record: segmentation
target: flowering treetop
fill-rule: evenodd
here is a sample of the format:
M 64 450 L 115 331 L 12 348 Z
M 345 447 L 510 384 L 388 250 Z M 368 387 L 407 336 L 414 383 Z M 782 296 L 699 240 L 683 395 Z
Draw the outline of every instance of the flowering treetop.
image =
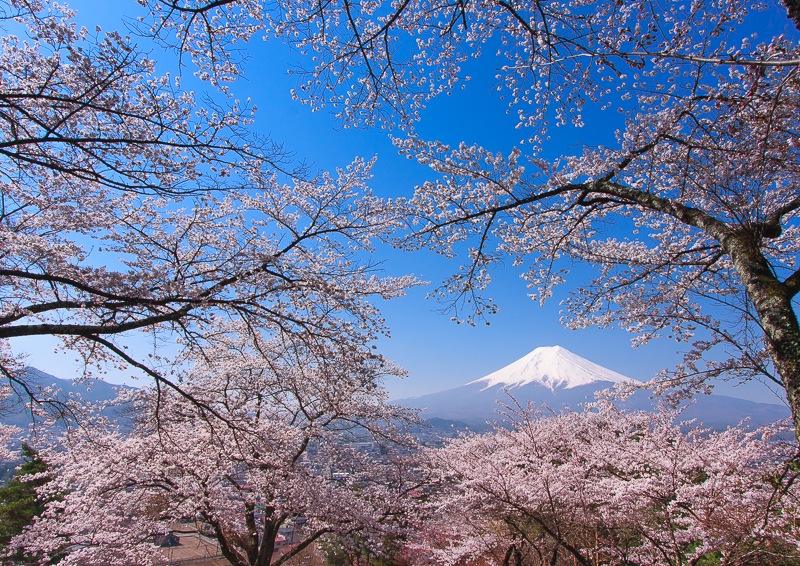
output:
M 4 13 L 21 35 L 6 35 L 0 53 L 3 86 L 0 155 L 0 371 L 17 392 L 39 404 L 48 400 L 29 385 L 22 371 L 24 354 L 13 347 L 14 338 L 45 335 L 60 337 L 64 347 L 80 353 L 89 367 L 106 362 L 134 368 L 173 387 L 165 359 L 142 359 L 125 349 L 123 334 L 138 331 L 178 340 L 181 347 L 196 348 L 232 321 L 240 321 L 251 334 L 291 332 L 310 342 L 331 340 L 358 350 L 386 329 L 370 297 L 390 298 L 402 294 L 413 278 L 382 276 L 367 258 L 376 238 L 386 238 L 398 225 L 392 205 L 372 196 L 367 186 L 372 163 L 359 159 L 335 172 L 314 174 L 294 166 L 278 145 L 249 133 L 253 109 L 248 103 L 230 100 L 221 104 L 180 89 L 178 78 L 156 74 L 153 64 L 130 40 L 115 33 L 90 32 L 71 21 L 73 13 L 51 3 L 11 2 Z
M 713 557 L 723 564 L 755 563 L 773 556 L 792 556 L 796 551 L 798 533 L 794 520 L 798 504 L 796 463 L 785 462 L 796 454 L 796 445 L 782 444 L 776 437 L 780 426 L 750 432 L 739 426 L 719 433 L 675 423 L 675 413 L 621 413 L 607 406 L 589 412 L 546 415 L 529 408 L 510 412 L 512 430 L 499 428 L 494 433 L 466 436 L 428 454 L 431 471 L 439 474 L 442 488 L 433 505 L 435 512 L 426 528 L 424 545 L 438 563 L 451 564 L 493 555 L 495 564 L 521 564 L 526 561 L 555 564 L 594 564 L 596 560 L 642 564 L 689 564 Z
M 662 389 L 677 386 L 683 395 L 709 388 L 712 377 L 765 379 L 783 387 L 800 425 L 800 332 L 793 302 L 800 288 L 797 266 L 797 102 L 800 49 L 783 9 L 761 2 L 619 2 L 603 0 L 525 4 L 505 1 L 452 3 L 433 1 L 294 3 L 225 2 L 145 2 L 152 12 L 139 29 L 192 57 L 201 71 L 220 81 L 244 71 L 233 46 L 257 34 L 282 38 L 308 56 L 295 94 L 316 109 L 332 105 L 345 123 L 398 125 L 411 131 L 395 141 L 400 151 L 432 167 L 435 178 L 419 187 L 403 213 L 413 234 L 402 243 L 409 250 L 423 245 L 453 257 L 469 241 L 463 267 L 434 293 L 452 306 L 455 318 L 470 321 L 495 311 L 498 306 L 481 296 L 494 265 L 507 259 L 522 267 L 535 299 L 545 300 L 566 277 L 570 259 L 596 266 L 598 277 L 577 287 L 566 303 L 565 323 L 574 327 L 618 325 L 636 334 L 635 346 L 662 334 L 691 344 L 683 364 L 655 384 Z M 505 157 L 479 145 L 454 147 L 418 138 L 412 130 L 426 101 L 463 83 L 466 63 L 471 58 L 495 68 L 498 87 L 525 133 L 518 148 Z M 599 144 L 546 161 L 551 124 L 584 125 L 588 106 L 620 111 L 624 121 Z M 758 36 L 763 20 L 786 21 L 786 33 L 764 38 Z
M 135 394 L 137 427 L 129 435 L 98 427 L 71 430 L 44 456 L 53 469 L 53 479 L 42 489 L 55 496 L 44 515 L 11 543 L 32 558 L 48 564 L 57 555 L 60 565 L 147 564 L 166 560 L 153 544 L 153 536 L 167 532 L 175 521 L 188 520 L 202 526 L 200 531 L 215 539 L 224 557 L 236 566 L 282 565 L 323 535 L 336 534 L 344 543 L 357 534 L 362 545 L 402 531 L 402 524 L 394 519 L 407 509 L 413 473 L 390 454 L 394 448 L 414 446 L 413 439 L 403 433 L 403 427 L 416 419 L 409 410 L 388 406 L 378 379 L 399 370 L 375 357 L 366 360 L 333 343 L 312 347 L 287 332 L 268 340 L 230 331 L 200 352 L 191 372 L 181 378 L 181 388 L 191 399 L 156 385 Z M 293 519 L 295 543 L 288 552 L 274 553 L 279 529 Z M 390 451 L 380 462 L 357 448 L 359 442 L 374 442 Z

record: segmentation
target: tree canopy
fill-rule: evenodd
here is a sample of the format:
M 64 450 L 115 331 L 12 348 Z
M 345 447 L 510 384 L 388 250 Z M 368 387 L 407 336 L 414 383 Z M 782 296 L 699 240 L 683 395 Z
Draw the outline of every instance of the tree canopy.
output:
M 572 327 L 617 325 L 636 334 L 635 346 L 662 334 L 688 344 L 683 364 L 650 385 L 685 396 L 710 388 L 714 378 L 764 380 L 782 388 L 800 425 L 800 332 L 795 309 L 800 277 L 797 267 L 797 100 L 800 51 L 785 5 L 759 2 L 664 1 L 496 2 L 275 2 L 225 0 L 221 2 L 149 2 L 152 16 L 140 30 L 191 57 L 212 82 L 231 80 L 244 71 L 243 62 L 233 44 L 259 34 L 281 38 L 311 58 L 300 72 L 295 96 L 315 108 L 334 106 L 345 125 L 383 125 L 407 130 L 395 140 L 398 150 L 434 169 L 434 178 L 418 188 L 402 213 L 413 235 L 400 243 L 406 250 L 424 246 L 450 256 L 469 245 L 462 268 L 433 293 L 450 305 L 456 318 L 471 321 L 493 312 L 498 306 L 482 296 L 494 266 L 507 260 L 522 268 L 534 299 L 545 301 L 567 277 L 571 260 L 596 267 L 597 278 L 576 285 L 565 305 L 564 323 Z M 518 149 L 505 157 L 479 145 L 453 147 L 419 137 L 413 129 L 426 102 L 463 84 L 468 64 L 494 67 L 498 86 L 523 132 Z M 598 146 L 585 146 L 555 159 L 544 159 L 553 125 L 585 126 L 589 109 L 619 110 L 625 121 Z M 778 18 L 786 22 L 784 33 L 759 39 L 760 23 Z
M 0 369 L 5 381 L 0 393 L 27 399 L 33 413 L 56 417 L 72 407 L 27 380 L 15 338 L 48 334 L 82 356 L 88 371 L 108 363 L 135 368 L 154 380 L 146 389 L 124 392 L 119 402 L 134 402 L 137 425 L 129 434 L 100 417 L 67 428 L 35 461 L 53 478 L 36 487 L 37 500 L 15 483 L 24 516 L 41 517 L 12 537 L 9 548 L 45 565 L 146 564 L 163 559 L 152 540 L 178 520 L 196 521 L 235 566 L 280 566 L 322 537 L 335 534 L 338 545 L 373 545 L 418 531 L 417 550 L 442 563 L 490 559 L 499 564 L 548 563 L 731 564 L 794 560 L 798 542 L 797 448 L 774 426 L 751 432 L 741 426 L 717 433 L 676 423 L 673 412 L 624 414 L 604 405 L 545 418 L 530 407 L 511 412 L 512 426 L 486 435 L 465 435 L 440 450 L 422 451 L 412 460 L 390 450 L 418 448 L 402 428 L 416 416 L 388 403 L 380 380 L 404 372 L 374 351 L 372 342 L 387 329 L 373 301 L 396 297 L 418 283 L 412 276 L 386 277 L 369 257 L 376 241 L 391 241 L 407 252 L 424 246 L 451 258 L 463 252 L 463 267 L 435 292 L 461 321 L 476 322 L 498 307 L 483 295 L 495 266 L 506 260 L 521 268 L 534 299 L 545 302 L 569 276 L 570 261 L 588 263 L 598 272 L 565 300 L 564 323 L 572 327 L 620 325 L 641 345 L 662 334 L 690 345 L 683 364 L 649 385 L 678 399 L 709 388 L 713 378 L 768 380 L 784 389 L 800 434 L 800 326 L 798 322 L 798 111 L 800 51 L 795 7 L 750 1 L 584 0 L 546 2 L 405 0 L 364 2 L 140 0 L 149 13 L 131 24 L 142 40 L 175 49 L 212 91 L 202 95 L 181 88 L 181 77 L 157 73 L 155 63 L 126 36 L 78 27 L 70 10 L 54 3 L 10 0 L 1 15 L 8 31 L 0 46 Z M 296 165 L 278 143 L 253 134 L 253 106 L 234 97 L 234 80 L 246 74 L 240 44 L 258 34 L 284 40 L 309 58 L 293 94 L 316 110 L 332 104 L 344 126 L 391 126 L 397 151 L 431 167 L 433 176 L 407 199 L 379 200 L 368 187 L 372 162 L 358 159 L 330 174 Z M 519 146 L 506 156 L 479 145 L 450 146 L 421 138 L 415 128 L 425 104 L 462 84 L 467 62 L 490 65 L 522 133 Z M 552 126 L 585 126 L 595 111 L 618 109 L 623 121 L 603 142 L 547 160 Z M 126 350 L 131 331 L 177 341 L 178 352 L 168 359 Z M 300 541 L 285 554 L 274 552 L 278 529 L 295 517 Z M 787 33 L 760 40 L 755 31 L 765 16 L 785 18 Z M 384 448 L 379 459 L 358 447 L 366 442 Z M 18 432 L 3 426 L 0 445 Z
M 151 564 L 166 560 L 153 543 L 155 535 L 169 532 L 179 520 L 207 527 L 199 533 L 215 540 L 223 556 L 234 566 L 281 566 L 323 536 L 335 535 L 345 542 L 357 539 L 361 545 L 376 544 L 383 536 L 404 532 L 400 517 L 408 507 L 416 474 L 401 462 L 403 452 L 416 444 L 402 429 L 416 420 L 412 411 L 388 406 L 379 379 L 398 370 L 376 359 L 359 361 L 334 345 L 321 355 L 289 333 L 267 340 L 234 333 L 235 338 L 219 337 L 213 347 L 198 351 L 191 370 L 181 377 L 181 389 L 191 398 L 153 387 L 128 394 L 135 397 L 138 426 L 129 434 L 97 424 L 73 429 L 45 453 L 54 479 L 38 491 L 43 495 L 67 494 L 49 504 L 42 517 L 11 542 L 14 549 L 38 563 L 49 564 L 58 555 L 58 566 Z M 280 527 L 294 519 L 294 544 L 280 554 L 275 551 Z M 389 451 L 379 460 L 359 446 L 373 443 Z
M 460 564 L 485 557 L 495 564 L 631 564 L 646 565 L 723 564 L 797 564 L 797 530 L 793 523 L 798 504 L 798 466 L 791 459 L 797 447 L 777 442 L 778 426 L 751 432 L 739 426 L 717 433 L 680 423 L 675 413 L 621 413 L 607 405 L 592 411 L 554 415 L 528 408 L 515 408 L 506 413 L 512 426 L 481 435 L 468 435 L 426 455 L 431 474 L 439 478 L 440 487 L 433 499 L 433 512 L 422 530 L 425 546 L 437 564 Z
M 373 241 L 389 234 L 399 225 L 392 207 L 372 195 L 366 184 L 372 163 L 358 159 L 333 173 L 312 174 L 293 163 L 278 144 L 251 133 L 253 107 L 247 103 L 180 90 L 180 77 L 157 74 L 153 63 L 130 39 L 115 32 L 92 32 L 75 24 L 70 10 L 50 3 L 13 2 L 5 6 L 4 19 L 12 31 L 2 39 L 1 61 L 0 132 L 0 371 L 10 387 L 37 411 L 53 400 L 30 383 L 23 371 L 24 353 L 13 346 L 16 337 L 52 335 L 83 358 L 88 373 L 106 363 L 130 368 L 168 387 L 179 388 L 169 376 L 169 359 L 146 358 L 127 350 L 126 337 L 135 332 L 149 333 L 155 345 L 163 337 L 186 348 L 197 348 L 234 320 L 245 323 L 239 329 L 253 335 L 292 332 L 309 343 L 333 341 L 369 357 L 368 343 L 386 330 L 370 299 L 396 297 L 415 281 L 409 277 L 383 277 L 368 258 Z

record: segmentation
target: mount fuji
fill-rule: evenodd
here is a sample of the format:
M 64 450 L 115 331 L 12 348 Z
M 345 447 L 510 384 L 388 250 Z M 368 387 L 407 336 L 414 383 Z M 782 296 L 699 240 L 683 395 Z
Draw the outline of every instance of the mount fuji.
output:
M 513 389 L 532 384 L 545 387 L 554 393 L 556 389 L 571 389 L 597 383 L 609 387 L 614 384 L 629 381 L 637 383 L 633 380 L 589 361 L 559 346 L 537 348 L 522 358 L 495 372 L 465 385 L 485 384 L 484 390 L 500 385 L 508 389 Z
M 524 407 L 529 403 L 539 406 L 545 405 L 556 412 L 568 407 L 579 411 L 579 404 L 594 400 L 596 392 L 624 382 L 641 383 L 583 358 L 560 346 L 538 347 L 522 358 L 484 377 L 456 388 L 422 396 L 398 400 L 396 404 L 411 408 L 425 409 L 421 416 L 428 419 L 436 418 L 463 422 L 477 430 L 487 427 L 486 422 L 503 420 L 497 411 L 501 403 L 514 406 L 515 402 Z M 698 396 L 694 403 L 685 408 L 681 416 L 682 420 L 695 419 L 707 426 L 717 429 L 733 426 L 748 417 L 753 425 L 767 424 L 789 416 L 790 412 L 786 405 L 760 403 L 719 395 Z M 653 402 L 646 390 L 640 390 L 629 399 L 618 404 L 623 408 L 631 410 L 652 410 Z

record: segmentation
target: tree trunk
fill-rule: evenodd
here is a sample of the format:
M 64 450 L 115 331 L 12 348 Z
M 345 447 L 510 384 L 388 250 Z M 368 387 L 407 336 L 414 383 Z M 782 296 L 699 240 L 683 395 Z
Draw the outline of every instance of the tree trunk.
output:
M 268 507 L 265 511 L 265 517 L 263 525 L 264 530 L 257 556 L 257 560 L 252 563 L 252 566 L 270 566 L 275 549 L 275 541 L 279 531 L 280 526 L 283 522 L 285 517 L 283 515 L 273 518 L 274 508 Z
M 214 530 L 215 536 L 219 544 L 222 555 L 230 562 L 232 566 L 248 566 L 236 552 L 229 541 L 222 524 L 211 516 L 204 512 L 203 515 L 204 519 L 211 525 Z
M 771 356 L 777 372 L 781 376 L 792 413 L 796 436 L 800 441 L 800 326 L 789 299 L 782 299 L 757 309 L 766 335 Z
M 791 410 L 796 436 L 800 441 L 800 326 L 792 305 L 792 294 L 786 285 L 776 278 L 758 246 L 750 243 L 746 235 L 732 234 L 721 243 L 729 254 L 759 318 L 773 363 L 783 383 Z

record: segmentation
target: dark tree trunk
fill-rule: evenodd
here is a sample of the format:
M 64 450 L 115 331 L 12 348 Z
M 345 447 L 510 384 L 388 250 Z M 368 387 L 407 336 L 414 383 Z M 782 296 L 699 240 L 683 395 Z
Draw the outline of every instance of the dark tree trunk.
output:
M 512 543 L 507 549 L 502 562 L 502 566 L 510 566 L 510 561 L 513 554 L 514 546 Z
M 757 309 L 767 340 L 771 356 L 777 372 L 781 376 L 791 410 L 797 438 L 800 440 L 800 327 L 795 313 L 792 307 L 790 298 L 778 296 L 766 296 L 761 302 Z
M 560 544 L 556 544 L 553 549 L 553 551 L 550 562 L 550 566 L 554 566 L 558 563 L 559 555 L 559 549 L 561 545 Z M 576 562 L 578 561 L 574 560 L 572 561 Z
M 518 546 L 521 543 L 514 543 L 508 547 L 504 557 L 502 565 L 505 566 L 522 566 L 523 560 L 523 556 L 521 551 Z
M 220 546 L 220 550 L 223 556 L 230 562 L 232 566 L 251 566 L 242 560 L 239 554 L 234 549 L 229 540 L 221 523 L 208 514 L 204 513 L 203 516 L 206 521 L 211 525 L 214 530 L 215 536 Z
M 271 564 L 273 555 L 275 550 L 275 541 L 281 525 L 286 518 L 286 514 L 275 515 L 275 510 L 272 506 L 265 509 L 265 518 L 263 524 L 264 531 L 261 539 L 256 558 L 251 564 L 254 566 L 268 566 Z

